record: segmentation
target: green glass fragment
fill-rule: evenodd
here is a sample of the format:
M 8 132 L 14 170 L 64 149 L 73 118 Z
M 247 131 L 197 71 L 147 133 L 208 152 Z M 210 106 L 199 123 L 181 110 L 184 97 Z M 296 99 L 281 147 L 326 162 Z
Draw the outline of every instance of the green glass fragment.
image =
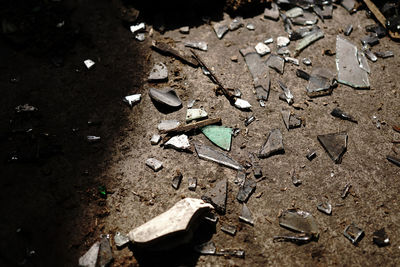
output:
M 227 151 L 229 151 L 231 146 L 232 133 L 232 129 L 227 127 L 214 125 L 211 125 L 201 128 L 202 133 L 213 143 L 219 147 Z
M 105 198 L 107 196 L 107 192 L 106 187 L 102 185 L 103 186 L 99 186 L 98 188 L 99 194 L 100 192 L 101 197 Z

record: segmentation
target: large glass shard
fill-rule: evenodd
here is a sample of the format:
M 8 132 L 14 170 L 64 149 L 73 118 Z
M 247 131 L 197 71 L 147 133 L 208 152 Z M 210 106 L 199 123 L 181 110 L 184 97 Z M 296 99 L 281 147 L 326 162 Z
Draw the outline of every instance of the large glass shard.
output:
M 131 241 L 138 245 L 154 250 L 162 249 L 167 247 L 170 249 L 183 244 L 189 242 L 193 234 L 193 230 L 200 221 L 199 219 L 207 212 L 214 208 L 209 204 L 200 199 L 190 198 L 186 198 L 181 200 L 168 210 L 129 232 L 128 236 Z M 179 234 L 179 238 L 175 237 Z
M 308 97 L 315 97 L 327 95 L 331 94 L 333 89 L 332 84 L 333 79 L 334 75 L 328 70 L 324 68 L 318 67 L 314 67 L 309 77 L 309 82 L 306 88 Z
M 244 202 L 242 209 L 241 215 L 239 217 L 240 220 L 247 223 L 251 225 L 254 225 L 254 220 L 251 212 L 245 203 Z
M 358 55 L 358 50 L 356 46 L 351 43 L 340 36 L 337 36 L 336 41 L 336 65 L 338 73 L 338 82 L 348 85 L 357 89 L 369 89 L 370 85 L 368 77 L 368 72 L 361 68 L 359 64 Z
M 259 158 L 266 158 L 273 155 L 280 153 L 284 153 L 284 149 L 282 135 L 279 129 L 272 129 L 269 134 L 266 141 L 261 148 L 258 155 Z
M 240 50 L 240 52 L 245 59 L 246 64 L 253 78 L 255 91 L 257 96 L 257 100 L 268 100 L 269 93 L 270 89 L 270 84 L 269 69 L 263 64 L 261 56 L 256 52 L 254 48 L 249 47 Z
M 300 118 L 295 115 L 292 114 L 290 110 L 282 109 L 281 114 L 285 125 L 287 129 L 288 130 L 300 127 L 301 126 L 301 122 Z
M 113 259 L 113 257 L 111 248 L 109 240 L 107 237 L 102 237 L 100 241 L 100 245 L 98 257 L 97 262 L 97 266 L 102 267 L 106 267 Z
M 219 147 L 227 151 L 229 151 L 231 147 L 232 131 L 232 129 L 227 127 L 221 126 L 212 125 L 201 128 L 202 133 L 213 143 Z
M 226 209 L 227 193 L 228 182 L 227 179 L 223 179 L 216 184 L 214 188 L 211 189 L 205 194 L 201 197 L 204 201 L 209 203 L 214 206 L 215 210 L 220 213 L 225 214 Z
M 212 161 L 236 170 L 243 170 L 244 168 L 238 162 L 231 158 L 226 154 L 222 152 L 220 152 L 212 148 L 205 145 L 199 143 L 195 143 L 195 148 L 199 158 L 206 160 Z
M 254 180 L 250 178 L 246 178 L 244 183 L 240 188 L 237 196 L 237 200 L 240 202 L 247 202 L 251 195 L 255 190 L 256 188 L 256 184 L 257 184 Z
M 79 258 L 79 266 L 86 267 L 96 267 L 97 260 L 100 246 L 100 242 L 96 241 L 92 246 L 84 255 Z
M 149 91 L 149 95 L 153 101 L 155 101 L 162 104 L 170 107 L 175 108 L 181 107 L 182 103 L 178 96 L 177 95 L 174 89 L 170 88 L 158 89 L 154 88 L 150 88 Z
M 319 141 L 332 160 L 337 164 L 340 164 L 342 159 L 343 154 L 346 152 L 347 148 L 348 135 L 344 132 L 340 133 L 334 133 L 323 135 L 318 135 L 317 137 Z
M 313 30 L 313 32 L 308 35 L 298 42 L 295 49 L 295 57 L 300 54 L 300 52 L 311 44 L 320 39 L 324 37 L 324 33 L 320 28 Z
M 303 211 L 295 209 L 288 209 L 282 213 L 282 214 L 279 218 L 279 224 L 283 227 L 287 228 L 293 231 L 309 234 L 316 236 L 320 235 L 319 234 L 319 229 L 317 224 L 313 216 L 308 212 Z
M 345 237 L 349 239 L 350 240 L 352 244 L 356 245 L 362 239 L 364 235 L 364 231 L 358 227 L 353 223 L 346 227 L 343 233 Z
M 215 24 L 214 24 L 213 28 L 218 38 L 218 39 L 222 39 L 223 36 L 227 33 L 229 29 L 227 25 L 221 23 L 217 23 Z
M 284 70 L 284 66 L 285 62 L 283 58 L 277 55 L 271 54 L 270 56 L 265 63 L 266 63 L 267 66 L 277 71 L 278 73 L 283 74 Z

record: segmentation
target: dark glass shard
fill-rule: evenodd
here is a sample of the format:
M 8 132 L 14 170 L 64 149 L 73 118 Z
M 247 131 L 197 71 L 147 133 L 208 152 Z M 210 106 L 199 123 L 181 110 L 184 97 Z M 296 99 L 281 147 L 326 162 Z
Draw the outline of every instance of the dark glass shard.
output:
M 195 143 L 195 148 L 199 158 L 206 160 L 212 161 L 228 167 L 231 168 L 238 170 L 243 170 L 243 166 L 241 166 L 238 162 L 231 158 L 226 154 L 216 150 L 212 148 L 199 143 Z
M 306 88 L 308 97 L 317 97 L 331 94 L 333 89 L 333 79 L 334 75 L 328 70 L 324 68 L 319 67 L 315 67 L 312 71 L 309 80 L 309 82 Z
M 194 178 L 189 178 L 188 181 L 188 189 L 192 191 L 195 191 L 197 186 L 197 178 L 193 177 Z
M 348 137 L 347 133 L 341 132 L 343 133 L 335 133 L 323 135 L 318 135 L 317 137 L 319 141 L 332 160 L 337 164 L 340 164 L 342 159 L 343 154 L 345 153 L 347 149 L 347 145 Z
M 280 99 L 286 100 L 289 105 L 293 104 L 294 100 L 293 101 L 293 96 L 290 90 L 286 86 L 286 85 L 282 83 L 282 82 L 278 80 L 278 85 L 279 83 L 280 87 L 283 91 L 283 97 L 280 97 Z
M 226 210 L 227 192 L 228 183 L 227 179 L 223 179 L 216 184 L 214 188 L 210 189 L 206 194 L 201 197 L 201 199 L 213 205 L 216 211 L 222 214 L 225 214 Z
M 397 158 L 389 155 L 386 157 L 388 161 L 400 167 L 400 158 Z
M 172 180 L 172 187 L 177 190 L 177 188 L 178 190 L 181 183 L 183 176 L 181 172 L 179 171 L 181 170 L 176 170 L 176 172 Z
M 296 75 L 301 78 L 307 80 L 311 79 L 310 78 L 310 75 L 306 72 L 300 69 L 297 69 L 296 71 Z
M 240 220 L 247 223 L 251 225 L 254 225 L 254 220 L 250 210 L 249 209 L 245 203 L 243 203 L 242 211 L 240 216 L 239 217 Z
M 235 235 L 237 231 L 235 226 L 230 225 L 226 224 L 225 224 L 221 226 L 221 230 L 224 232 L 233 236 Z
M 346 26 L 344 30 L 344 34 L 345 36 L 349 36 L 353 30 L 353 26 L 354 25 L 350 24 Z
M 383 58 L 387 58 L 395 56 L 393 55 L 395 54 L 391 51 L 387 51 L 381 52 L 383 51 L 378 51 L 374 53 L 376 54 L 375 55 L 378 57 Z
M 312 151 L 310 152 L 306 155 L 306 156 L 309 161 L 311 161 L 317 156 L 316 151 Z
M 245 251 L 240 249 L 222 249 L 216 253 L 218 254 L 216 255 L 231 257 L 241 258 L 241 259 L 245 258 Z
M 272 2 L 271 5 L 271 9 L 265 8 L 264 13 L 264 18 L 271 19 L 277 21 L 279 18 L 279 9 L 276 3 Z
M 258 155 L 259 158 L 266 158 L 273 155 L 280 153 L 284 153 L 284 151 L 283 140 L 282 135 L 279 129 L 272 129 L 269 134 L 266 141 L 261 148 Z
M 382 247 L 386 246 L 390 244 L 390 240 L 384 228 L 383 228 L 379 230 L 378 230 L 373 233 L 373 244 L 374 242 L 377 246 Z
M 281 112 L 284 123 L 287 129 L 288 130 L 300 127 L 302 123 L 301 119 L 297 116 L 291 113 L 291 111 L 289 110 L 282 109 L 282 111 Z
M 252 179 L 248 178 L 246 178 L 243 185 L 240 188 L 237 196 L 237 200 L 240 202 L 247 202 L 250 197 L 255 190 L 256 188 L 257 183 Z
M 344 112 L 338 108 L 334 108 L 331 113 L 332 116 L 345 120 L 352 121 L 350 122 L 358 123 L 356 119 L 352 116 Z
M 346 184 L 342 192 L 341 197 L 343 199 L 345 199 L 347 196 L 352 185 L 349 183 L 347 184 Z
M 377 34 L 375 33 L 370 33 L 370 34 L 362 38 L 361 37 L 361 41 L 362 45 L 365 45 L 374 46 L 378 44 L 379 44 L 379 39 Z
M 253 115 L 247 118 L 246 119 L 244 123 L 246 127 L 249 125 L 254 121 L 255 121 L 255 117 Z
M 352 244 L 356 245 L 357 243 L 361 241 L 364 235 L 364 231 L 358 227 L 353 223 L 346 227 L 343 233 L 345 237 L 349 239 L 350 240 Z
M 284 68 L 285 62 L 283 58 L 277 55 L 271 54 L 270 56 L 265 63 L 266 63 L 267 66 L 277 71 L 278 73 L 283 74 L 284 72 Z
M 367 25 L 365 28 L 367 32 L 371 32 L 376 34 L 379 37 L 377 38 L 382 38 L 386 36 L 387 33 L 385 28 L 382 26 L 378 24 L 375 24 L 371 25 Z
M 210 241 L 203 243 L 194 247 L 194 250 L 199 253 L 203 255 L 215 255 L 216 251 L 216 247 L 213 241 Z
M 274 236 L 273 238 L 273 242 L 291 242 L 297 244 L 304 244 L 309 242 L 313 239 L 312 235 L 308 234 L 297 234 L 299 235 L 283 236 Z
M 234 183 L 239 185 L 242 186 L 246 178 L 246 172 L 242 171 L 238 171 L 235 179 Z
M 295 209 L 288 209 L 282 213 L 282 214 L 279 218 L 279 222 L 280 226 L 287 228 L 293 231 L 309 234 L 315 236 L 319 236 L 319 229 L 317 224 L 313 216 L 308 212 L 303 211 Z
M 102 237 L 100 241 L 100 245 L 98 257 L 97 262 L 97 266 L 102 267 L 106 267 L 113 259 L 112 251 L 111 248 L 110 243 L 107 237 Z
M 205 214 L 204 219 L 208 222 L 212 224 L 216 224 L 217 223 L 219 218 L 218 215 L 213 212 L 208 212 L 210 213 Z

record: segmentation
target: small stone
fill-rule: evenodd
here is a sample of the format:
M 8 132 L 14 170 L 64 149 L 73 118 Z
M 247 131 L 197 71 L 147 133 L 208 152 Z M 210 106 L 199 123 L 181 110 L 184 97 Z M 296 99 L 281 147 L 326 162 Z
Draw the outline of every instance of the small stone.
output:
M 267 39 L 264 41 L 264 44 L 268 44 L 273 43 L 273 38 L 272 37 Z
M 84 61 L 84 63 L 87 69 L 91 69 L 95 64 L 95 62 L 93 60 L 89 59 L 88 59 Z
M 251 107 L 250 103 L 245 100 L 241 99 L 238 98 L 238 100 L 237 98 L 234 105 L 236 105 L 234 106 L 240 109 L 247 110 L 245 109 L 250 109 Z
M 162 120 L 158 125 L 158 130 L 161 131 L 167 131 L 175 128 L 179 126 L 180 124 L 180 122 L 176 120 Z
M 270 53 L 270 49 L 267 45 L 260 42 L 255 46 L 255 48 L 256 52 L 260 55 L 263 56 L 269 53 Z
M 168 79 L 168 70 L 164 63 L 159 62 L 154 65 L 149 75 L 148 80 L 150 82 L 159 82 L 164 81 Z
M 160 142 L 161 138 L 162 137 L 158 134 L 154 134 L 151 138 L 150 140 L 151 144 L 152 145 L 156 145 Z
M 310 59 L 308 58 L 303 58 L 302 62 L 304 62 L 302 63 L 308 66 L 312 65 L 312 63 Z
M 290 42 L 289 38 L 283 36 L 279 36 L 277 39 L 277 46 L 278 48 L 288 46 Z
M 154 158 L 150 158 L 146 160 L 146 165 L 152 169 L 156 172 L 162 169 L 163 165 L 162 167 L 162 162 Z
M 172 148 L 179 151 L 186 150 L 190 148 L 190 145 L 189 140 L 187 135 L 183 134 L 182 135 L 176 136 L 173 137 L 166 142 L 164 146 L 167 148 Z
M 180 28 L 179 31 L 180 33 L 185 34 L 189 34 L 190 30 L 189 26 L 184 26 Z

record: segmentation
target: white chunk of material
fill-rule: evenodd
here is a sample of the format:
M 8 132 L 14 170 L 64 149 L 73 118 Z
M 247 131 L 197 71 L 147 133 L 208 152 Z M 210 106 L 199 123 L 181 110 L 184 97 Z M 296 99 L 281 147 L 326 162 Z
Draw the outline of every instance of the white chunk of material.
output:
M 84 61 L 84 63 L 87 68 L 87 69 L 91 69 L 95 64 L 95 62 L 93 60 L 89 59 L 88 59 Z
M 266 44 L 259 42 L 255 47 L 256 52 L 260 55 L 263 56 L 269 53 L 270 53 L 270 49 Z

